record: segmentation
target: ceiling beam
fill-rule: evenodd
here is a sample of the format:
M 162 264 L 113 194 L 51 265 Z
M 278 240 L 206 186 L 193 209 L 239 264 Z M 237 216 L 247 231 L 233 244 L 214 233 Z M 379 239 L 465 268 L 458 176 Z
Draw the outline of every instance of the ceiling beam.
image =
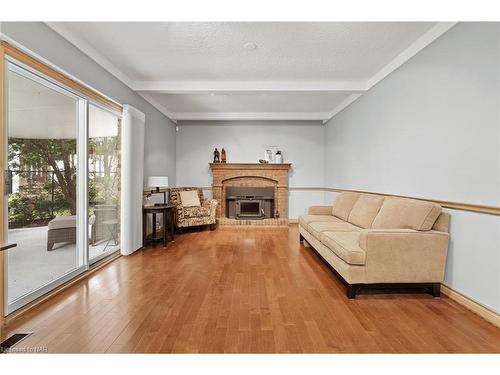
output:
M 131 85 L 135 91 L 152 92 L 163 94 L 230 93 L 254 93 L 258 92 L 275 93 L 282 93 L 291 92 L 295 93 L 324 92 L 361 92 L 366 91 L 366 83 L 355 81 L 282 81 L 197 81 L 162 81 L 140 82 L 136 81 Z
M 315 120 L 322 121 L 328 118 L 329 113 L 317 112 L 191 112 L 176 112 L 171 115 L 177 120 L 257 120 Z

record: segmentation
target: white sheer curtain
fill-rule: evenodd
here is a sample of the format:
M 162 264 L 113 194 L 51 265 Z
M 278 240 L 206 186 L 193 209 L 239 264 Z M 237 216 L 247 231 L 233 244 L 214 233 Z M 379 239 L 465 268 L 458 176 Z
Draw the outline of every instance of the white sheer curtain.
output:
M 130 105 L 123 105 L 122 131 L 121 148 L 121 222 L 121 253 L 127 256 L 142 247 L 142 219 L 143 185 L 144 141 L 145 115 L 141 112 Z

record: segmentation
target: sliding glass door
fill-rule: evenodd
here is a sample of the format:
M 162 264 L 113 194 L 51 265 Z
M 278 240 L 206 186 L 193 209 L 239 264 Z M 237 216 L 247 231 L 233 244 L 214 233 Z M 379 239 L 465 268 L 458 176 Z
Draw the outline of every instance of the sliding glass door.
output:
M 13 61 L 6 64 L 6 143 L 3 147 L 7 150 L 5 170 L 7 183 L 5 200 L 7 209 L 5 215 L 8 226 L 4 237 L 11 243 L 17 243 L 17 248 L 7 253 L 4 274 L 6 315 L 10 313 L 86 270 L 90 264 L 119 249 L 120 157 L 120 117 L 94 104 L 85 97 L 45 77 L 37 72 Z
M 120 133 L 120 118 L 110 112 L 95 105 L 91 104 L 89 108 L 88 163 L 89 173 L 89 198 L 90 232 L 89 258 L 92 263 L 119 249 L 120 227 Z

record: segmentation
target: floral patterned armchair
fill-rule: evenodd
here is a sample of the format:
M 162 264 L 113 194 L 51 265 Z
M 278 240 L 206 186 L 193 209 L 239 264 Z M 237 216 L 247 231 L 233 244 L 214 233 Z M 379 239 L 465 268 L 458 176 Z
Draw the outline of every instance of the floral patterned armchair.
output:
M 186 227 L 210 225 L 211 229 L 215 229 L 216 225 L 216 215 L 217 201 L 212 199 L 204 199 L 202 189 L 195 187 L 182 187 L 178 188 L 169 188 L 169 203 L 176 205 L 175 223 L 176 227 L 181 229 Z M 182 191 L 190 191 L 193 190 L 197 190 L 201 206 L 185 207 L 182 205 L 180 193 Z

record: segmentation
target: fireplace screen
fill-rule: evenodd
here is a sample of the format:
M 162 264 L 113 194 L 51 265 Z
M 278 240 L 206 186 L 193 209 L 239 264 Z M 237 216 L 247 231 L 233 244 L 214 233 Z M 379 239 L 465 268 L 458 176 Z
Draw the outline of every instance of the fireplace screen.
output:
M 258 217 L 262 216 L 261 207 L 261 201 L 259 200 L 239 200 L 237 203 L 237 216 L 240 217 Z

